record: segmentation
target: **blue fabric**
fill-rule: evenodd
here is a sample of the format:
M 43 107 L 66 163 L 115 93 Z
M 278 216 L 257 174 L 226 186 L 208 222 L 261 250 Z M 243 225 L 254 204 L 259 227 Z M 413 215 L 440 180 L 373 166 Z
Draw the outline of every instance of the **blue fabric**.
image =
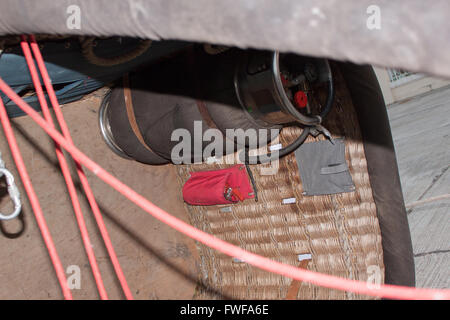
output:
M 59 88 L 56 92 L 58 101 L 62 104 L 78 100 L 87 94 L 119 78 L 125 73 L 143 64 L 178 50 L 186 46 L 185 42 L 174 41 L 154 42 L 148 50 L 138 57 L 126 63 L 109 67 L 104 67 L 91 64 L 83 57 L 78 39 L 48 42 L 42 43 L 41 51 L 48 71 L 53 84 Z M 7 83 L 20 95 L 29 89 L 33 89 L 32 82 L 25 59 L 19 45 L 6 52 L 0 56 L 0 76 Z M 97 55 L 104 57 L 117 56 L 133 49 L 139 40 L 127 38 L 111 38 L 97 41 L 97 46 L 93 49 Z M 5 104 L 10 118 L 25 114 L 12 101 L 1 92 L 0 96 Z M 31 95 L 23 99 L 36 110 L 41 110 L 36 95 Z

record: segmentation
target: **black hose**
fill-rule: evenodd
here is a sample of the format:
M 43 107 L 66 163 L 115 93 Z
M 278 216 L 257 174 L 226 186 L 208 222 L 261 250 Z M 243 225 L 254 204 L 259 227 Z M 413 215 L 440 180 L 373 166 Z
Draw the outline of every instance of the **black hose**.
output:
M 249 157 L 248 153 L 248 149 L 245 150 L 238 155 L 241 161 L 247 164 L 262 164 L 277 160 L 296 150 L 306 139 L 310 133 L 311 127 L 305 127 L 300 136 L 289 145 L 284 148 L 280 149 L 277 153 L 273 154 L 269 153 L 263 156 L 262 155 Z
M 289 145 L 279 150 L 278 153 L 273 156 L 272 157 L 270 152 L 263 156 L 259 155 L 260 156 L 249 157 L 248 152 L 248 148 L 239 154 L 239 159 L 247 164 L 262 164 L 270 162 L 281 158 L 294 151 L 305 141 L 308 136 L 310 132 L 312 127 L 306 126 L 299 137 L 295 140 Z M 328 91 L 327 100 L 324 108 L 319 115 L 322 123 L 324 118 L 328 115 L 331 110 L 334 100 L 335 92 L 334 83 L 331 70 L 329 69 Z M 329 63 L 327 68 L 330 68 Z M 245 159 L 242 158 L 245 157 Z
M 330 74 L 330 78 L 328 81 L 328 92 L 327 99 L 325 107 L 321 112 L 319 116 L 320 116 L 322 120 L 326 117 L 331 110 L 334 100 L 335 92 L 334 83 L 331 71 L 330 69 L 329 76 Z
M 247 162 L 245 165 L 247 173 L 250 179 L 252 187 L 253 187 L 254 194 L 254 198 L 255 202 L 258 202 L 258 193 L 255 180 L 252 172 Z

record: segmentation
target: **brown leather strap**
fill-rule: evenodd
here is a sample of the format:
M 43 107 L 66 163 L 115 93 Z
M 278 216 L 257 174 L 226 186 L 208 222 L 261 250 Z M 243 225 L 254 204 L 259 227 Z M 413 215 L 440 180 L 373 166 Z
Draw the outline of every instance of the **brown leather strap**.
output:
M 125 74 L 123 78 L 123 89 L 126 109 L 128 118 L 131 128 L 141 144 L 147 149 L 152 152 L 154 151 L 146 144 L 146 143 L 138 126 L 135 115 L 133 106 L 131 93 L 129 79 L 129 75 Z
M 297 280 L 294 279 L 291 284 L 288 290 L 285 300 L 297 300 L 297 298 L 301 283 L 301 281 Z M 308 264 L 310 260 L 303 260 L 299 263 L 298 267 L 303 269 L 307 269 Z
M 199 111 L 204 121 L 205 121 L 209 128 L 213 128 L 217 129 L 217 127 L 210 115 L 208 111 L 204 101 L 200 100 L 196 100 L 196 103 Z

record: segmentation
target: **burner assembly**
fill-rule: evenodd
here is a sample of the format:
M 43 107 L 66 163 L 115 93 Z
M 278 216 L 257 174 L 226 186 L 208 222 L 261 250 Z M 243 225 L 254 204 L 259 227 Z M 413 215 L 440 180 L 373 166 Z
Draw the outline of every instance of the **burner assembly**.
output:
M 195 121 L 202 124 L 202 133 L 209 129 L 219 129 L 223 136 L 224 146 L 223 151 L 212 155 L 218 157 L 244 149 L 239 154 L 242 161 L 251 164 L 269 162 L 292 152 L 300 146 L 311 132 L 317 135 L 320 131 L 330 138 L 328 131 L 321 125 L 332 107 L 334 95 L 333 77 L 328 60 L 276 52 L 264 51 L 229 49 L 213 55 L 201 50 L 192 49 L 138 73 L 130 74 L 126 85 L 117 86 L 106 96 L 101 106 L 99 121 L 102 135 L 108 146 L 117 154 L 123 157 L 150 164 L 199 162 L 204 160 L 203 152 L 208 145 L 203 140 L 200 147 L 185 151 L 178 162 L 173 160 L 172 151 L 176 144 L 172 140 L 172 133 L 177 129 L 185 129 L 195 137 Z M 302 134 L 290 144 L 264 156 L 252 157 L 248 155 L 250 149 L 266 145 L 277 136 L 272 129 L 280 130 L 285 126 L 297 125 L 303 128 Z M 248 136 L 241 140 L 227 135 L 229 129 L 245 131 L 249 129 L 269 132 L 266 139 L 258 135 L 256 145 L 250 145 Z M 225 146 L 232 139 L 233 147 Z
M 311 58 L 290 54 L 281 54 L 277 52 L 251 52 L 244 56 L 239 66 L 235 81 L 236 94 L 238 95 L 241 106 L 255 119 L 274 124 L 285 124 L 296 122 L 308 126 L 319 125 L 330 111 L 334 95 L 333 79 L 328 60 Z M 314 95 L 314 90 L 324 83 L 328 85 L 328 95 L 323 108 L 320 104 L 313 106 L 310 100 L 318 100 Z
M 329 132 L 321 125 L 322 121 L 328 114 L 332 107 L 334 96 L 334 88 L 333 79 L 329 62 L 325 59 L 318 59 L 290 54 L 282 54 L 278 52 L 256 52 L 245 55 L 239 66 L 235 79 L 235 88 L 241 107 L 256 121 L 281 125 L 296 123 L 303 125 L 304 129 L 301 135 L 289 145 L 278 150 L 274 157 L 269 154 L 264 157 L 246 157 L 248 163 L 259 163 L 268 162 L 275 158 L 282 157 L 294 151 L 302 144 L 313 129 L 321 131 L 331 139 Z M 327 96 L 323 106 L 319 102 L 316 92 L 323 84 L 327 85 Z M 241 159 L 245 159 L 245 154 L 241 152 Z

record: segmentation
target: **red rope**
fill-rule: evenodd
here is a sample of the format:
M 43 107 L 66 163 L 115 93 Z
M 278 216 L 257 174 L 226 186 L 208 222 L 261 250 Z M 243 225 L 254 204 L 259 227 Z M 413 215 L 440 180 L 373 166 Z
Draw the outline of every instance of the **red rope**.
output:
M 77 171 L 79 177 L 97 224 L 117 277 L 124 293 L 126 298 L 129 300 L 133 300 L 133 296 L 129 287 L 122 269 L 116 254 L 99 208 L 86 176 L 80 163 L 75 160 Z M 42 76 L 49 98 L 54 110 L 56 118 L 62 131 L 63 135 L 69 142 L 73 144 L 70 132 L 60 107 L 49 76 L 42 56 L 35 38 L 32 34 L 31 37 L 31 49 L 32 49 L 38 65 L 39 70 Z
M 152 203 L 110 174 L 75 147 L 73 143 L 65 138 L 53 128 L 34 110 L 24 101 L 0 78 L 0 89 L 15 103 L 24 111 L 58 143 L 71 154 L 73 158 L 80 162 L 105 182 L 150 214 L 159 220 L 191 238 L 200 242 L 225 254 L 267 271 L 278 274 L 301 281 L 309 282 L 316 285 L 373 296 L 400 299 L 450 299 L 450 290 L 412 288 L 392 285 L 381 285 L 377 288 L 373 288 L 365 282 L 346 279 L 301 269 L 266 258 L 247 251 L 199 230 L 166 212 Z
M 14 160 L 30 202 L 39 228 L 45 244 L 49 253 L 50 258 L 53 265 L 64 296 L 66 300 L 72 300 L 71 292 L 68 286 L 63 267 L 59 257 L 40 205 L 40 204 L 33 187 L 27 171 L 12 128 L 2 99 L 0 97 L 0 119 Z
M 69 167 L 60 146 L 55 142 L 55 150 L 68 190 L 70 196 L 81 235 L 84 247 L 87 254 L 88 258 L 99 293 L 102 300 L 107 300 L 108 298 L 97 262 L 95 256 L 81 208 L 74 183 L 71 176 Z M 37 96 L 41 106 L 44 117 L 50 127 L 54 128 L 53 120 L 47 104 L 45 96 L 41 86 L 38 73 L 28 44 L 25 36 L 22 36 L 21 46 L 31 75 L 32 81 L 36 90 Z

